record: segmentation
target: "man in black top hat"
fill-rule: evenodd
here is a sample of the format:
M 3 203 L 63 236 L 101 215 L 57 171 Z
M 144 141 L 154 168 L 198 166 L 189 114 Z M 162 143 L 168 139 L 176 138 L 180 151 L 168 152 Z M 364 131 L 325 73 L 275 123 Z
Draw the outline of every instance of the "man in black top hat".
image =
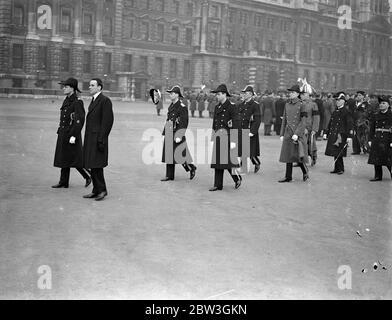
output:
M 66 80 L 59 82 L 63 89 L 64 94 L 66 97 L 61 107 L 59 127 L 57 131 L 58 132 L 54 162 L 54 166 L 61 168 L 60 182 L 52 187 L 53 188 L 69 188 L 70 167 L 77 168 L 77 170 L 86 181 L 85 186 L 88 187 L 91 183 L 91 179 L 87 170 L 83 168 L 83 156 L 81 132 L 85 119 L 85 112 L 83 102 L 82 100 L 78 99 L 77 93 L 81 92 L 78 87 L 78 81 L 74 78 L 70 78 Z
M 175 174 L 175 164 L 182 164 L 183 168 L 188 172 L 190 172 L 190 179 L 192 180 L 195 176 L 197 167 L 191 164 L 192 158 L 188 149 L 186 141 L 185 133 L 188 126 L 189 118 L 187 106 L 179 99 L 184 97 L 183 96 L 179 87 L 175 86 L 166 92 L 170 93 L 170 98 L 172 102 L 168 109 L 167 118 L 164 130 L 162 134 L 164 137 L 164 143 L 162 157 L 162 162 L 166 164 L 166 176 L 161 181 L 165 182 L 174 180 Z
M 254 91 L 252 86 L 248 85 L 242 90 L 243 100 L 238 106 L 239 120 L 240 121 L 239 128 L 239 156 L 242 157 L 242 163 L 243 165 L 247 163 L 247 158 L 249 157 L 255 167 L 254 172 L 257 173 L 260 169 L 261 162 L 258 157 L 260 156 L 259 129 L 261 122 L 261 112 L 259 103 L 254 100 Z M 243 141 L 250 142 L 246 146 L 243 145 Z
M 235 183 L 236 190 L 240 187 L 242 179 L 238 172 L 235 168 L 239 168 L 238 153 L 235 142 L 238 137 L 238 131 L 230 133 L 231 129 L 238 129 L 239 123 L 239 117 L 235 105 L 228 100 L 230 95 L 225 84 L 220 84 L 216 90 L 210 92 L 215 93 L 219 104 L 215 107 L 213 119 L 213 131 L 212 135 L 213 147 L 213 152 L 211 168 L 215 169 L 214 186 L 209 191 L 213 191 L 223 190 L 223 178 L 224 170 L 228 170 Z M 236 152 L 231 152 L 231 150 L 237 151 Z

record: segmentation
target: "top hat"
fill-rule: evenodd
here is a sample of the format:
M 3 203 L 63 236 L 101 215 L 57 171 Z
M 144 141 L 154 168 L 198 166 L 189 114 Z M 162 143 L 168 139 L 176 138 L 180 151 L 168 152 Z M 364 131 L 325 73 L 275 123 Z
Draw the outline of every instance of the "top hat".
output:
M 251 92 L 253 96 L 255 94 L 254 91 L 253 87 L 249 85 L 245 87 L 241 92 Z
M 72 87 L 72 88 L 80 93 L 81 92 L 78 88 L 78 81 L 74 78 L 68 78 L 67 80 L 59 82 L 59 84 L 64 86 L 68 86 Z
M 293 85 L 290 89 L 289 87 L 288 91 L 292 91 L 296 92 L 300 94 L 301 93 L 300 86 L 297 84 Z
M 222 93 L 226 93 L 227 97 L 231 97 L 225 84 L 220 84 L 216 89 L 211 91 L 212 93 L 216 93 L 220 92 Z
M 346 100 L 346 95 L 342 90 L 341 92 L 337 92 L 334 96 L 334 97 L 336 100 L 340 100 L 341 99 Z
M 173 92 L 178 94 L 180 98 L 184 98 L 183 97 L 181 93 L 181 90 L 179 86 L 173 86 L 171 89 L 166 91 L 166 92 L 171 93 Z
M 149 93 L 153 103 L 156 104 L 158 104 L 161 98 L 161 93 L 159 89 L 156 89 L 152 88 Z M 155 100 L 155 92 L 159 93 L 158 94 L 158 98 L 159 99 Z
M 390 102 L 389 97 L 385 95 L 382 95 L 378 97 L 378 99 L 379 103 L 386 102 L 389 104 L 390 104 Z

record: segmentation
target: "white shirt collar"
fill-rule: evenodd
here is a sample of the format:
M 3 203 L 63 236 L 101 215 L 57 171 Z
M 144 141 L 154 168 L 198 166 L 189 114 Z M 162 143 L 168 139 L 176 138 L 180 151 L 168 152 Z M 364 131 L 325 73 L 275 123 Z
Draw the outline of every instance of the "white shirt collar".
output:
M 94 101 L 95 101 L 101 92 L 99 92 L 97 93 L 93 96 Z

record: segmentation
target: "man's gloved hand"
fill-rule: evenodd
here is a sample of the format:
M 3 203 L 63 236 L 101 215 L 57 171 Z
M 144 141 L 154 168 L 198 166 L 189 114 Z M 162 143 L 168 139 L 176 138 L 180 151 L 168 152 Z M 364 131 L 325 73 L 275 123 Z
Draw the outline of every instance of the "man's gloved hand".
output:
M 249 137 L 253 137 L 254 135 L 255 134 L 249 133 Z
M 285 136 L 280 136 L 280 141 L 282 141 L 283 143 L 284 137 Z
M 235 142 L 231 142 L 230 145 L 231 150 L 232 149 L 236 148 L 236 143 Z
M 101 141 L 99 141 L 98 144 L 98 149 L 100 152 L 104 152 L 105 148 L 105 146 L 103 142 Z
M 298 141 L 298 136 L 297 135 L 293 135 L 292 138 L 293 141 Z
M 347 138 L 347 142 L 350 143 L 352 142 L 352 138 L 348 137 L 350 138 Z
M 368 141 L 368 144 L 371 148 L 372 142 L 371 141 Z
M 312 136 L 316 134 L 316 132 L 312 130 L 311 133 Z
M 178 143 L 180 143 L 182 139 L 178 137 L 176 139 L 175 137 L 175 142 Z
M 76 143 L 76 139 L 73 135 L 72 137 L 70 137 L 69 143 L 71 144 L 75 144 Z
M 392 143 L 390 143 L 390 147 L 392 147 Z

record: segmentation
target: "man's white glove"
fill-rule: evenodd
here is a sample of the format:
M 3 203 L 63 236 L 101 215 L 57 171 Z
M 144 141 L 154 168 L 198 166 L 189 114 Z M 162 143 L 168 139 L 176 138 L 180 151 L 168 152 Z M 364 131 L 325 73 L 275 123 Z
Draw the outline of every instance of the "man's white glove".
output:
M 368 144 L 371 148 L 372 142 L 371 141 L 368 141 Z
M 255 134 L 249 133 L 249 137 L 253 137 L 254 135 Z
M 323 139 L 327 139 L 327 134 L 324 134 L 323 137 Z
M 392 143 L 390 143 L 390 147 L 392 147 Z
M 285 136 L 281 136 L 280 138 L 280 142 L 281 140 L 283 143 L 284 137 Z
M 236 148 L 236 143 L 235 142 L 231 142 L 230 145 L 231 150 L 232 149 Z
M 347 138 L 347 142 L 350 143 L 352 142 L 352 138 Z
M 293 141 L 298 141 L 298 136 L 297 135 L 293 135 L 292 138 Z
M 313 131 L 312 130 L 311 135 L 315 135 L 316 133 L 317 132 Z
M 181 142 L 181 138 L 177 137 L 176 139 L 175 137 L 175 141 L 176 143 L 180 143 Z
M 70 137 L 69 143 L 71 144 L 75 144 L 76 143 L 76 139 L 73 135 L 72 137 Z

